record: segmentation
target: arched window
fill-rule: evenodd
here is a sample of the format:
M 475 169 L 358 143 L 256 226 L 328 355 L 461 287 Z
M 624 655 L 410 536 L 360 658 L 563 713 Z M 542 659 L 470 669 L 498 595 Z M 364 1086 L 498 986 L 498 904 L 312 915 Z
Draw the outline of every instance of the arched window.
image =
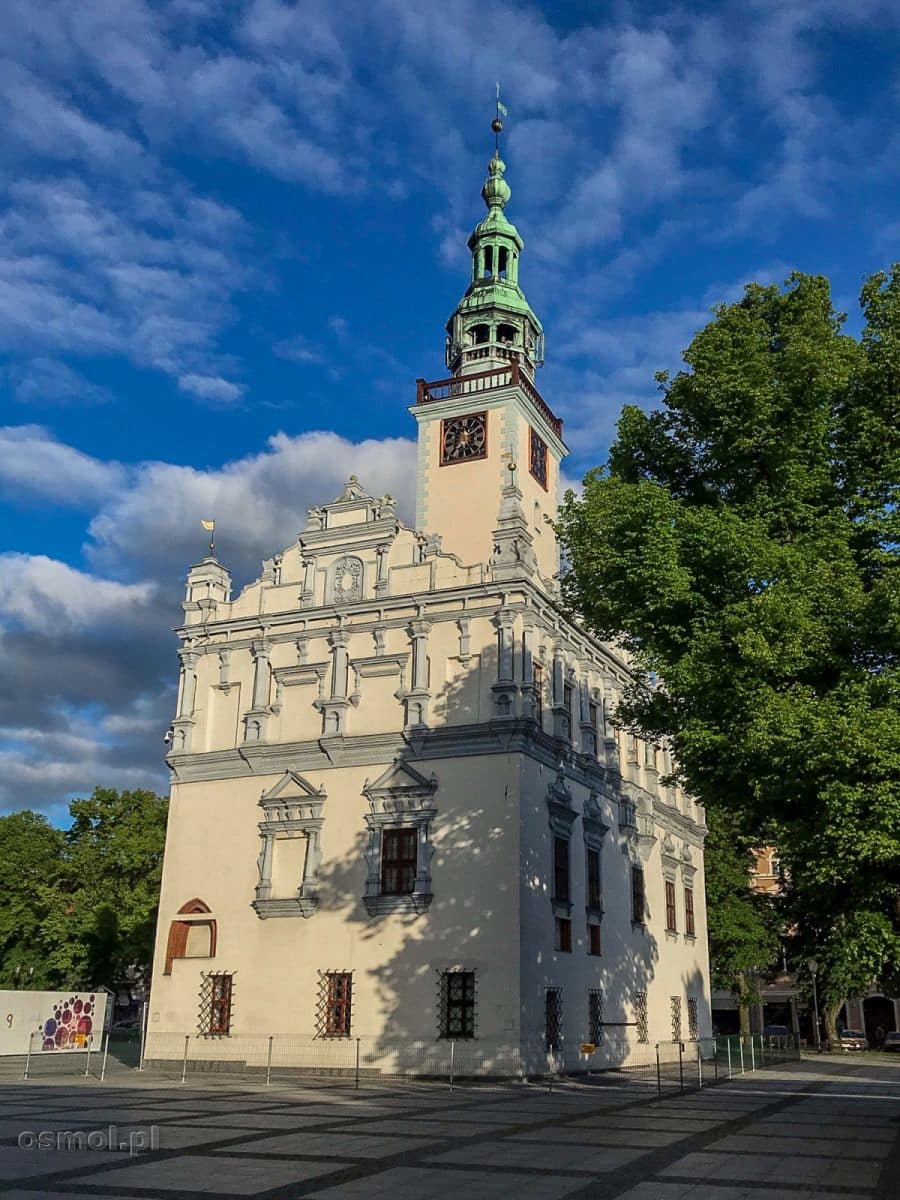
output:
M 484 250 L 483 265 L 483 277 L 491 277 L 493 274 L 493 248 L 490 246 L 486 246 Z
M 168 937 L 164 974 L 171 974 L 173 959 L 194 958 L 210 958 L 215 956 L 217 937 L 217 921 L 210 916 L 204 920 L 205 914 L 212 914 L 210 909 L 200 898 L 194 898 L 180 908 L 176 919 L 171 922 Z
M 490 337 L 490 326 L 485 323 L 470 326 L 469 333 L 472 344 L 476 345 L 488 343 Z
M 505 279 L 507 276 L 508 250 L 502 246 L 498 251 L 498 276 Z
M 503 323 L 498 325 L 497 334 L 497 340 L 504 345 L 513 345 L 516 338 L 516 327 L 510 324 Z

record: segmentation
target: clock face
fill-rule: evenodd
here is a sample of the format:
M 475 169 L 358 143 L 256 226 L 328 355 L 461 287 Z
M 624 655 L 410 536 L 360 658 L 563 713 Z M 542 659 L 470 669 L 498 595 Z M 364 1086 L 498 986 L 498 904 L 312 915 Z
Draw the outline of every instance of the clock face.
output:
M 448 419 L 443 422 L 441 463 L 446 464 L 482 458 L 486 456 L 487 426 L 486 412 Z
M 546 489 L 547 487 L 547 447 L 543 440 L 531 428 L 530 433 L 530 472 L 541 484 Z

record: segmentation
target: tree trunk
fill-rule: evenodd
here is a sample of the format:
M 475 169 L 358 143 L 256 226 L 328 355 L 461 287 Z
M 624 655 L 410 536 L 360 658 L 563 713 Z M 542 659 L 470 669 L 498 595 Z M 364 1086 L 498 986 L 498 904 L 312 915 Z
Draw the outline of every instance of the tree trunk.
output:
M 837 1017 L 840 1011 L 842 1005 L 842 1001 L 825 1005 L 823 1014 L 825 1030 L 825 1038 L 831 1044 L 832 1048 L 836 1048 L 839 1042 L 836 1024 Z
M 751 1036 L 749 996 L 745 972 L 739 972 L 736 979 L 737 985 L 737 994 L 739 1014 L 739 1026 L 741 1037 L 747 1037 Z

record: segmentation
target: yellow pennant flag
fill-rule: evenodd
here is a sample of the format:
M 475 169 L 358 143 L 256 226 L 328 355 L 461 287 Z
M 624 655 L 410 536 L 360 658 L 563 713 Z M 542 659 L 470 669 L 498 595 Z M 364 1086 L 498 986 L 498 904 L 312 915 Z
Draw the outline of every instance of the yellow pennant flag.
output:
M 213 531 L 215 527 L 215 522 L 211 520 L 201 520 L 201 524 L 205 531 Z

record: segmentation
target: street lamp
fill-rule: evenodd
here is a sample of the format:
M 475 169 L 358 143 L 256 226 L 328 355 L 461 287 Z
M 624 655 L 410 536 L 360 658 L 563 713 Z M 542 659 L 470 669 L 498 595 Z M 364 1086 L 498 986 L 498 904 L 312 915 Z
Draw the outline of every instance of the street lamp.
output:
M 819 963 L 813 959 L 809 959 L 806 964 L 810 972 L 812 983 L 814 1010 L 814 1025 L 815 1043 L 817 1052 L 821 1053 L 821 1048 L 817 996 L 816 979 Z

